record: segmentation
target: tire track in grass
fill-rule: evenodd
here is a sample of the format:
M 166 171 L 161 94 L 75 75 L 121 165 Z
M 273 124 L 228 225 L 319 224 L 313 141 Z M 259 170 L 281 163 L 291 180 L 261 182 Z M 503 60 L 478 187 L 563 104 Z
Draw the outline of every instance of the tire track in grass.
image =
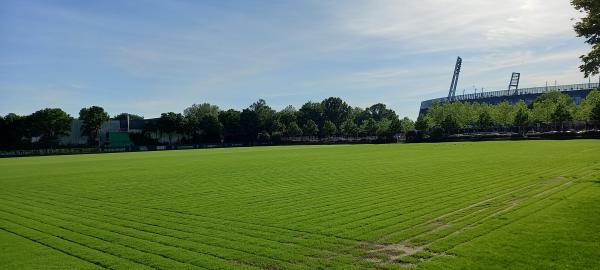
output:
M 473 214 L 463 216 L 445 223 L 449 225 L 447 227 L 441 226 L 426 232 L 415 235 L 405 240 L 407 242 L 419 245 L 457 233 L 465 229 L 473 226 L 473 224 L 479 224 L 490 218 L 502 213 L 510 210 L 520 203 L 529 199 L 534 199 L 534 196 L 556 190 L 555 187 L 548 189 L 542 189 L 541 191 L 537 191 L 529 196 L 526 193 L 518 198 L 509 198 L 503 201 L 496 202 L 496 204 L 481 209 Z M 563 187 L 573 182 L 569 181 L 558 186 L 559 187 Z M 454 227 L 457 229 L 453 231 Z
M 569 185 L 569 187 L 549 194 L 536 201 L 527 204 L 528 207 L 522 206 L 515 206 L 508 210 L 513 210 L 504 212 L 489 218 L 491 219 L 499 215 L 516 215 L 518 218 L 510 218 L 505 221 L 501 221 L 504 219 L 493 219 L 497 224 L 490 222 L 479 224 L 479 229 L 483 231 L 477 234 L 477 227 L 469 227 L 465 229 L 473 228 L 471 235 L 467 234 L 461 236 L 467 240 L 462 241 L 460 237 L 462 233 L 469 230 L 464 230 L 445 238 L 437 240 L 441 242 L 432 243 L 430 246 L 435 249 L 447 251 L 466 243 L 470 242 L 518 221 L 529 216 L 529 215 L 547 208 L 561 202 L 561 200 L 555 200 L 548 203 L 547 201 L 558 195 L 567 196 L 574 195 L 586 189 L 585 184 L 581 183 L 576 183 L 573 185 Z M 487 227 L 492 227 L 488 230 L 480 229 Z M 448 241 L 445 246 L 444 246 L 442 241 Z M 579 185 L 579 189 L 571 189 Z M 471 236 L 474 230 L 476 236 Z M 452 238 L 459 239 L 451 242 Z M 541 204 L 542 202 L 546 202 L 546 204 Z M 439 244 L 436 248 L 435 244 Z M 539 206 L 537 207 L 530 207 L 532 206 Z
M 565 171 L 561 174 L 566 175 L 573 171 L 581 172 L 582 171 L 589 172 L 582 175 L 578 176 L 571 180 L 563 177 L 552 179 L 541 183 L 537 183 L 538 189 L 528 190 L 522 194 L 518 194 L 518 197 L 515 199 L 514 193 L 513 196 L 498 202 L 501 205 L 495 205 L 482 209 L 482 211 L 489 210 L 487 209 L 502 208 L 508 205 L 508 209 L 515 207 L 522 202 L 528 202 L 532 200 L 535 202 L 535 199 L 548 193 L 552 193 L 555 191 L 563 189 L 568 186 L 573 184 L 580 180 L 594 175 L 595 174 L 593 170 L 594 166 L 586 168 L 573 169 Z M 450 223 L 455 222 L 455 220 L 449 220 L 444 223 Z M 487 217 L 477 221 L 481 222 L 489 218 Z M 466 217 L 460 215 L 457 219 L 462 219 Z M 430 231 L 422 234 L 432 233 L 434 231 Z M 418 235 L 411 237 L 414 240 Z M 496 211 L 491 214 L 496 216 Z M 501 212 L 505 210 L 500 210 L 497 212 Z M 474 219 L 478 218 L 475 215 Z
M 416 222 L 408 227 L 399 229 L 401 231 L 395 230 L 387 234 L 380 236 L 379 241 L 385 240 L 393 236 L 418 225 L 425 223 L 428 221 L 435 220 L 439 217 L 434 214 L 441 213 L 443 216 L 446 212 L 442 209 L 444 209 L 444 205 L 458 200 L 462 200 L 463 196 L 460 196 L 460 198 L 456 198 L 452 200 L 448 200 L 440 202 L 427 198 L 427 200 L 432 201 L 432 205 L 438 205 L 441 207 L 435 208 L 435 206 L 433 211 L 429 211 L 426 215 L 422 215 L 417 217 L 413 217 L 406 221 L 399 224 L 406 223 L 411 223 L 419 218 L 429 216 L 429 220 L 424 220 L 420 222 Z M 528 181 L 521 186 L 527 186 L 532 181 Z M 384 228 L 380 230 L 386 231 L 384 230 L 389 230 L 388 228 Z M 500 190 L 506 189 L 506 187 L 501 187 Z M 462 208 L 459 208 L 455 210 L 456 212 Z M 480 189 L 486 189 L 484 186 Z M 393 226 L 396 227 L 398 226 Z
M 409 237 L 407 240 L 413 239 L 420 235 L 423 235 L 434 232 L 438 228 L 443 229 L 445 226 L 460 220 L 468 218 L 476 214 L 487 210 L 494 207 L 500 207 L 503 205 L 495 205 L 484 207 L 488 204 L 493 202 L 500 203 L 505 203 L 513 200 L 515 196 L 524 196 L 533 191 L 530 188 L 537 187 L 546 190 L 544 185 L 541 183 L 535 183 L 530 185 L 529 185 L 513 190 L 498 195 L 472 204 L 426 221 L 386 236 L 384 240 L 391 237 L 397 237 L 401 235 L 405 235 Z M 413 230 L 417 230 L 418 234 L 410 234 Z M 504 200 L 497 201 L 498 199 L 502 199 L 507 198 Z M 452 216 L 458 216 L 453 219 Z M 421 228 L 421 232 L 419 232 L 419 228 Z
M 507 205 L 481 218 L 477 218 L 473 223 L 469 223 L 445 236 L 432 240 L 432 242 L 422 244 L 415 247 L 418 251 L 426 250 L 430 253 L 421 258 L 417 257 L 412 259 L 418 261 L 428 260 L 432 257 L 437 256 L 445 256 L 446 252 L 460 245 L 490 233 L 502 227 L 518 221 L 510 218 L 507 222 L 502 222 L 498 225 L 488 230 L 486 227 L 493 226 L 494 222 L 485 222 L 488 220 L 504 214 L 514 214 L 524 210 L 527 214 L 522 214 L 521 218 L 525 217 L 531 212 L 538 211 L 559 202 L 560 201 L 552 202 L 532 210 L 532 206 L 536 206 L 554 196 L 567 192 L 572 185 L 573 181 L 569 181 L 559 185 L 560 188 L 553 187 L 539 191 L 529 197 L 531 200 Z M 468 231 L 474 232 L 480 231 L 475 236 L 461 242 L 461 237 L 470 237 Z M 574 194 L 584 189 L 582 188 L 571 191 L 569 194 Z M 454 245 L 451 239 L 459 239 L 454 241 Z M 414 256 L 411 253 L 410 257 Z M 404 256 L 400 256 L 402 259 Z

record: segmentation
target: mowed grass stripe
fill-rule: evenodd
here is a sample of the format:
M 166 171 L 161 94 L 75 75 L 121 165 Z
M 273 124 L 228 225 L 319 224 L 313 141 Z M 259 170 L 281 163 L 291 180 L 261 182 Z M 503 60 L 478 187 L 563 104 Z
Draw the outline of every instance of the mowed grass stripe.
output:
M 126 269 L 138 267 L 159 268 L 192 267 L 218 269 L 246 267 L 299 269 L 398 268 L 402 265 L 385 260 L 374 259 L 369 252 L 387 245 L 425 245 L 428 252 L 412 256 L 415 265 L 439 253 L 456 254 L 453 250 L 484 235 L 494 234 L 516 217 L 533 213 L 558 199 L 570 196 L 575 189 L 579 189 L 584 175 L 600 169 L 600 144 L 596 141 L 577 141 L 554 141 L 451 143 L 415 145 L 368 145 L 321 147 L 274 147 L 197 151 L 183 151 L 11 159 L 0 160 L 0 186 L 0 222 L 22 230 L 22 234 L 32 231 L 49 239 L 61 239 L 48 244 L 56 248 L 79 247 L 83 250 L 96 248 L 108 258 L 100 260 L 112 269 Z M 194 256 L 206 256 L 208 261 L 191 261 Z M 119 259 L 121 264 L 109 264 L 111 256 Z M 540 268 L 539 262 L 531 261 L 533 267 Z
M 55 218 L 49 216 L 45 216 L 21 209 L 18 209 L 28 214 L 27 216 L 15 213 L 15 211 L 4 209 L 0 209 L 3 216 L 9 217 L 12 222 L 31 228 L 56 236 L 63 237 L 72 241 L 104 252 L 113 255 L 130 260 L 137 263 L 146 265 L 156 269 L 206 269 L 162 255 L 156 252 L 151 245 L 156 243 L 146 243 L 124 235 L 108 232 L 95 228 Z
M 116 233 L 128 236 L 155 242 L 192 251 L 206 254 L 217 255 L 224 259 L 231 259 L 235 258 L 241 262 L 248 263 L 253 263 L 261 267 L 267 268 L 278 264 L 290 269 L 295 269 L 294 264 L 300 263 L 303 265 L 314 266 L 319 265 L 316 259 L 309 257 L 298 255 L 299 254 L 305 254 L 308 256 L 317 256 L 318 254 L 308 252 L 304 250 L 281 251 L 277 249 L 287 247 L 281 245 L 264 249 L 245 244 L 242 238 L 238 242 L 230 241 L 226 241 L 222 238 L 212 237 L 200 237 L 201 233 L 195 232 L 191 233 L 180 230 L 163 228 L 157 225 L 149 225 L 138 222 L 122 223 L 117 218 L 107 219 L 104 215 L 103 218 L 86 215 L 81 215 L 81 209 L 78 211 L 70 211 L 68 216 L 56 211 L 48 213 L 49 216 L 60 216 L 63 220 L 74 221 L 80 220 L 82 221 L 91 220 L 83 223 Z M 20 204 L 28 204 L 24 201 L 14 203 L 16 208 Z M 240 245 L 246 249 L 237 248 L 236 244 Z M 127 217 L 120 216 L 122 220 L 127 220 Z M 239 251 L 247 254 L 237 253 L 234 251 Z M 116 225 L 114 226 L 108 226 L 105 224 Z M 172 255 L 166 256 L 173 259 Z M 172 253 L 177 257 L 178 253 Z M 62 207 L 68 208 L 64 204 Z
M 147 265 L 138 263 L 106 252 L 102 250 L 74 241 L 63 235 L 55 235 L 33 227 L 9 220 L 3 214 L 0 218 L 0 226 L 2 229 L 43 244 L 54 249 L 75 257 L 80 258 L 108 269 L 155 269 Z
M 544 209 L 552 206 L 560 202 L 562 198 L 572 196 L 584 190 L 585 190 L 587 183 L 579 183 L 551 194 L 531 203 L 518 206 L 513 210 L 483 221 L 479 226 L 464 231 L 459 234 L 453 234 L 443 238 L 437 239 L 428 246 L 428 249 L 437 252 L 445 252 L 483 236 L 510 224 L 514 223 L 528 216 Z
M 373 224 L 366 227 L 371 231 L 370 235 L 373 237 L 383 237 L 383 239 L 391 234 L 395 234 L 424 222 L 437 219 L 438 217 L 446 215 L 449 211 L 457 211 L 466 207 L 474 203 L 478 203 L 481 198 L 483 202 L 491 197 L 477 196 L 477 194 L 487 194 L 483 191 L 490 191 L 485 186 L 471 190 L 475 193 L 459 192 L 454 194 L 449 199 L 445 200 L 429 198 L 425 198 L 413 204 L 414 208 L 406 208 L 409 209 L 416 209 L 416 213 L 424 212 L 420 215 L 414 216 L 404 214 L 394 221 L 389 227 L 381 226 L 376 222 L 371 223 Z M 511 193 L 514 191 L 509 187 L 502 186 L 485 196 L 497 195 L 497 192 L 506 192 Z M 521 188 L 532 187 L 539 183 L 536 179 L 533 183 L 529 181 L 524 182 L 519 186 L 512 187 L 513 188 L 517 189 Z M 448 208 L 447 205 L 452 205 L 452 208 Z M 372 226 L 380 226 L 375 228 Z M 472 199 L 467 199 L 473 196 Z
M 414 236 L 415 233 L 419 233 L 419 230 L 425 232 L 429 230 L 431 226 L 435 227 L 435 222 L 441 222 L 446 223 L 456 221 L 456 219 L 463 218 L 470 213 L 473 214 L 484 211 L 487 209 L 486 205 L 496 203 L 505 203 L 519 197 L 526 196 L 529 194 L 535 194 L 539 189 L 543 190 L 547 190 L 555 186 L 561 185 L 565 182 L 569 182 L 571 180 L 565 179 L 561 181 L 556 181 L 550 185 L 538 182 L 533 184 L 529 184 L 525 186 L 512 190 L 506 191 L 494 197 L 492 197 L 453 211 L 440 216 L 435 217 L 426 221 L 394 232 L 394 233 L 386 235 L 382 240 L 395 236 L 396 237 L 394 241 Z
M 82 256 L 72 252 L 67 249 L 58 249 L 46 243 L 49 241 L 44 241 L 40 239 L 47 238 L 47 236 L 39 236 L 41 235 L 34 236 L 37 232 L 32 230 L 28 233 L 24 233 L 24 228 L 19 226 L 19 228 L 14 229 L 14 231 L 10 229 L 10 222 L 0 219 L 0 231 L 13 235 L 20 238 L 25 239 L 54 251 L 64 254 L 68 256 L 67 258 L 75 258 L 85 263 L 87 269 L 87 265 L 92 265 L 101 269 L 114 269 L 109 265 L 105 264 L 100 260 L 89 260 Z M 82 248 L 81 246 L 78 246 L 77 249 Z M 20 233 L 16 231 L 22 232 Z
M 427 244 L 461 232 L 468 228 L 473 228 L 484 223 L 488 219 L 493 218 L 499 215 L 518 210 L 527 206 L 533 204 L 557 193 L 557 194 L 569 188 L 565 183 L 560 183 L 559 185 L 530 191 L 523 195 L 527 197 L 508 198 L 506 201 L 493 202 L 496 204 L 489 207 L 486 207 L 470 215 L 465 216 L 452 220 L 443 222 L 449 226 L 440 226 L 439 229 L 428 230 L 427 232 L 410 236 L 410 238 L 403 240 L 418 245 Z M 566 181 L 567 184 L 571 184 L 571 181 Z
M 87 208 L 103 210 L 103 208 L 112 213 L 133 213 L 138 217 L 161 220 L 161 217 L 171 217 L 175 219 L 168 221 L 180 224 L 214 229 L 227 228 L 225 231 L 234 232 L 240 230 L 246 235 L 259 238 L 266 236 L 282 236 L 291 241 L 299 237 L 305 240 L 314 240 L 329 245 L 328 249 L 333 250 L 338 250 L 348 245 L 353 245 L 356 241 L 339 237 L 333 237 L 326 235 L 315 233 L 294 230 L 272 226 L 245 222 L 240 221 L 207 216 L 203 216 L 152 208 L 141 208 L 146 211 L 139 211 L 139 206 L 138 208 L 111 202 L 104 202 L 94 199 L 78 196 L 78 200 L 87 200 L 87 204 L 83 204 L 65 203 L 66 206 L 76 206 Z M 71 197 L 60 194 L 44 192 L 39 194 L 38 198 L 46 198 L 45 203 L 52 204 L 59 203 L 56 199 L 62 197 L 67 200 Z M 260 233 L 261 236 L 253 236 Z M 23 197 L 26 201 L 28 198 Z M 286 238 L 289 236 L 293 238 Z

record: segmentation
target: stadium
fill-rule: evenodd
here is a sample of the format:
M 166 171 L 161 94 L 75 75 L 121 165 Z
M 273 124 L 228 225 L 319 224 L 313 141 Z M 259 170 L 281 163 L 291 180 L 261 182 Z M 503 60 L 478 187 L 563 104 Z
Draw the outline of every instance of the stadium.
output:
M 545 93 L 558 91 L 570 96 L 575 104 L 579 104 L 588 94 L 592 90 L 599 87 L 600 83 L 589 83 L 547 86 L 527 88 L 519 88 L 520 73 L 513 73 L 509 85 L 507 89 L 503 90 L 467 94 L 459 95 L 455 95 L 463 59 L 458 56 L 448 96 L 444 97 L 427 100 L 421 102 L 419 114 L 423 114 L 427 112 L 428 108 L 432 106 L 435 101 L 442 103 L 450 101 L 451 102 L 457 101 L 461 102 L 493 104 L 498 104 L 505 101 L 514 104 L 522 100 L 530 106 L 536 98 Z

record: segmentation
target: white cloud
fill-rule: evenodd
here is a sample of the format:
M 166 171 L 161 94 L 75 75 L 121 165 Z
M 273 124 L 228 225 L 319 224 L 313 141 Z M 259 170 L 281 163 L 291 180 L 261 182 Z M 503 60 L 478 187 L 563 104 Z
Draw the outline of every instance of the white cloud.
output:
M 376 1 L 360 1 L 350 5 L 344 2 L 331 10 L 339 26 L 342 30 L 368 38 L 377 38 L 412 44 L 414 48 L 425 49 L 439 49 L 494 48 L 525 45 L 533 41 L 549 39 L 572 34 L 572 24 L 571 19 L 580 16 L 579 12 L 575 11 L 566 0 L 507 0 L 503 1 L 491 0 L 424 0 L 416 1 L 378 0 Z

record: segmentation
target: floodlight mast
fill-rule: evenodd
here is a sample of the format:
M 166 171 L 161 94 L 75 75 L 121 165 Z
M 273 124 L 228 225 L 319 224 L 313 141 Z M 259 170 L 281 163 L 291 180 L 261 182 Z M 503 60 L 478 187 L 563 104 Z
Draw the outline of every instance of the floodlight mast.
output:
M 451 101 L 455 99 L 455 95 L 458 81 L 461 68 L 462 64 L 462 58 L 459 56 L 457 59 L 455 66 L 454 72 L 452 80 L 450 87 L 448 96 L 448 100 Z
M 518 94 L 518 89 L 520 78 L 520 73 L 514 72 L 513 72 L 511 76 L 511 79 L 509 83 L 508 89 L 509 91 L 514 87 L 515 92 L 514 93 L 515 95 Z

